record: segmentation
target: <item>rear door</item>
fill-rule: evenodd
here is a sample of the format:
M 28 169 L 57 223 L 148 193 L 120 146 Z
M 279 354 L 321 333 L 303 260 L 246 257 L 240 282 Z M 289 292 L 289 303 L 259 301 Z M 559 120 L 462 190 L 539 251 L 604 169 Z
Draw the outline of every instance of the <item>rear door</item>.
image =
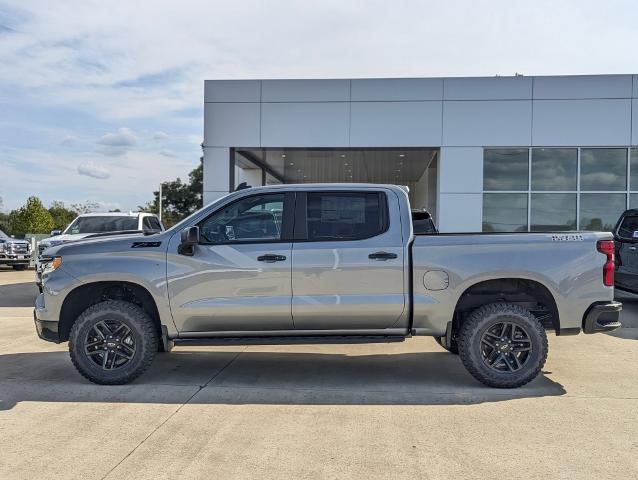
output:
M 618 287 L 638 292 L 638 235 L 638 218 L 638 214 L 628 214 L 623 216 L 619 222 L 616 232 L 616 239 L 618 258 L 617 262 L 618 268 L 615 276 Z
M 295 218 L 295 241 L 292 254 L 293 263 L 292 282 L 293 290 L 292 311 L 295 330 L 368 330 L 407 327 L 404 280 L 405 260 L 398 199 L 393 191 L 374 190 L 325 191 L 317 190 L 297 194 Z

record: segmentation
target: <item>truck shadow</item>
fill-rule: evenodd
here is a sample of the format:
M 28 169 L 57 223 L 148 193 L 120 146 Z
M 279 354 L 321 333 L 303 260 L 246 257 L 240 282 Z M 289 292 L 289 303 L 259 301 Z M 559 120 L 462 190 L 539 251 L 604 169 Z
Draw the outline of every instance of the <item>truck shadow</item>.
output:
M 0 355 L 0 410 L 7 410 L 22 402 L 171 403 L 218 404 L 238 405 L 247 404 L 284 405 L 468 405 L 517 399 L 564 395 L 563 386 L 547 377 L 552 372 L 544 372 L 531 383 L 518 389 L 506 390 L 485 387 L 472 378 L 465 370 L 457 356 L 444 352 L 405 353 L 365 355 L 349 355 L 338 353 L 309 353 L 270 351 L 244 351 L 234 347 L 220 351 L 198 351 L 176 350 L 169 354 L 159 354 L 149 372 L 131 384 L 122 386 L 98 386 L 86 381 L 75 371 L 66 352 L 43 352 Z
M 38 290 L 34 282 L 26 282 L 22 283 L 0 285 L 0 307 L 33 307 L 37 296 L 38 296 Z

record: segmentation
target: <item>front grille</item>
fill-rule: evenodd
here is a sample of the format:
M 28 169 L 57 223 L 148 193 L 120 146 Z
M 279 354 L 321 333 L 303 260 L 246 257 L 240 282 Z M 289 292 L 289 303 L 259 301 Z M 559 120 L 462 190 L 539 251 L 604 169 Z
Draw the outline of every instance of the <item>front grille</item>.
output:
M 27 244 L 11 244 L 11 248 L 10 249 L 11 253 L 18 254 L 28 254 L 29 252 L 29 245 Z

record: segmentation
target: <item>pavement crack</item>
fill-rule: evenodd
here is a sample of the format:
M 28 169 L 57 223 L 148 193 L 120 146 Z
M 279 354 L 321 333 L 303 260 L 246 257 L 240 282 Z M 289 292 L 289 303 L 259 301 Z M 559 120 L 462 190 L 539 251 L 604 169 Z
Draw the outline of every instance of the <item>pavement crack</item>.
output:
M 235 361 L 238 356 L 245 351 L 247 347 L 244 347 L 244 349 L 238 352 L 218 371 L 203 385 L 199 385 L 196 391 L 183 403 L 177 408 L 165 419 L 158 425 L 144 438 L 126 455 L 103 476 L 100 480 L 104 480 L 127 459 L 136 451 L 153 435 L 170 420 L 186 405 L 191 402 L 194 397 L 204 388 L 205 388 L 212 382 Z

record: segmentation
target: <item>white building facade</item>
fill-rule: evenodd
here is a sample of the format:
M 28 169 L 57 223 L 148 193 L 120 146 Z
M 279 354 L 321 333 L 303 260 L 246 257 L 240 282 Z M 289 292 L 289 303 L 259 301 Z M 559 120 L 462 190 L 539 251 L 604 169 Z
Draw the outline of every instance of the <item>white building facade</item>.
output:
M 638 75 L 596 75 L 590 76 L 308 80 L 211 80 L 205 82 L 204 170 L 204 203 L 215 200 L 244 182 L 254 186 L 277 183 L 332 182 L 370 182 L 408 185 L 413 206 L 430 210 L 442 232 L 498 231 L 609 230 L 624 209 L 638 206 Z

